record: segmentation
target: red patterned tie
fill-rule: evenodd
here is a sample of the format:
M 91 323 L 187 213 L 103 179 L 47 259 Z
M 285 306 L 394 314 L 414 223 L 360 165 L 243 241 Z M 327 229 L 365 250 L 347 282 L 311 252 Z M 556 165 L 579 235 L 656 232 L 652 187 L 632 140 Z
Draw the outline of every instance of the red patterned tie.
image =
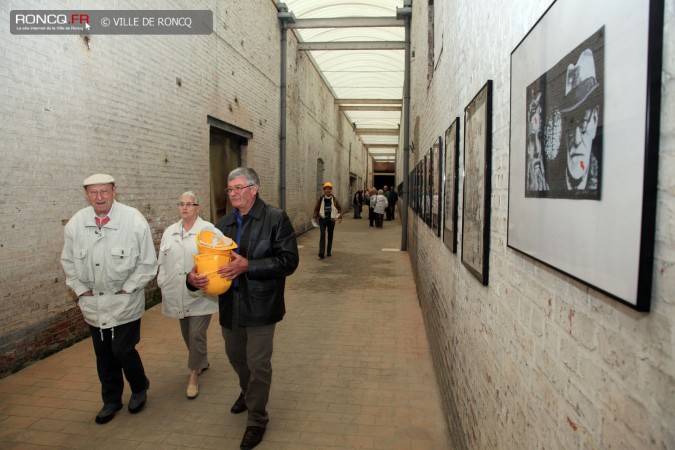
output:
M 99 217 L 95 217 L 96 223 L 99 229 L 110 221 L 110 219 L 107 215 L 105 218 L 101 219 Z

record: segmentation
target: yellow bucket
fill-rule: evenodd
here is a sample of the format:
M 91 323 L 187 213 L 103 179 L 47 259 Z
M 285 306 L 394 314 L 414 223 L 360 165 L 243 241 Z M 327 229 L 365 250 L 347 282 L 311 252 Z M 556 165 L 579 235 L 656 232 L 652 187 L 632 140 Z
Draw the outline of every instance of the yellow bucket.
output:
M 197 246 L 200 254 L 193 255 L 197 269 L 197 273 L 208 277 L 209 283 L 204 290 L 207 294 L 218 295 L 224 293 L 230 288 L 232 281 L 225 278 L 221 278 L 217 271 L 219 267 L 228 264 L 231 260 L 231 251 L 237 248 L 237 244 L 230 238 L 223 236 L 218 236 L 213 230 L 203 230 L 196 235 Z
M 204 288 L 205 292 L 212 295 L 218 295 L 224 293 L 230 288 L 232 281 L 225 278 L 221 278 L 217 271 L 219 267 L 225 265 L 230 262 L 231 258 L 230 255 L 210 254 L 205 254 L 201 255 L 193 255 L 195 263 L 197 267 L 197 273 L 200 275 L 206 275 L 210 283 Z
M 237 244 L 230 238 L 225 236 L 218 236 L 213 230 L 203 230 L 196 235 L 197 245 L 200 254 L 213 254 L 230 255 L 231 250 L 237 248 Z

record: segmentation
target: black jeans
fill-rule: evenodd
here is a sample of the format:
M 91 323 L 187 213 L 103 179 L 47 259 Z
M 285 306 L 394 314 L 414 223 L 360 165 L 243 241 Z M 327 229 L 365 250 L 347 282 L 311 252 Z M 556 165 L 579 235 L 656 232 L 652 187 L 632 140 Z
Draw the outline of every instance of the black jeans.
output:
M 123 373 L 127 379 L 131 388 L 132 392 L 139 392 L 147 388 L 147 380 L 142 362 L 139 354 L 135 347 L 140 340 L 140 327 L 141 319 L 109 329 L 105 329 L 89 326 L 90 331 L 96 356 L 98 375 L 102 386 L 101 391 L 103 402 L 107 404 L 114 404 L 121 403 L 124 386 Z
M 333 233 L 335 225 L 335 221 L 333 220 L 324 218 L 319 220 L 320 229 L 320 233 L 319 256 L 324 257 L 324 251 L 330 255 L 331 253 L 333 237 Z M 328 236 L 327 245 L 326 244 L 326 231 Z

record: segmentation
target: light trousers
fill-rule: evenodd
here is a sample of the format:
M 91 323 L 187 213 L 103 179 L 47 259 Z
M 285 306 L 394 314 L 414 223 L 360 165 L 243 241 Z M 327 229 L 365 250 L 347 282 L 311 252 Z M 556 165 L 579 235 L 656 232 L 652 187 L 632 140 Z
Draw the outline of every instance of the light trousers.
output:
M 195 370 L 206 369 L 209 365 L 207 351 L 207 332 L 211 319 L 212 315 L 203 315 L 199 316 L 190 316 L 179 320 L 181 332 L 186 345 L 188 349 L 188 369 Z

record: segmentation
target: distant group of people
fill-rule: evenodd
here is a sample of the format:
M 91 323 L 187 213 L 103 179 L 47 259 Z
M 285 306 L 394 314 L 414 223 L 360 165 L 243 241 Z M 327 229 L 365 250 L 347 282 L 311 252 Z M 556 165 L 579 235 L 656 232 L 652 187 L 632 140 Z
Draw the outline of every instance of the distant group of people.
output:
M 389 188 L 386 184 L 383 188 L 378 190 L 374 186 L 365 192 L 364 203 L 369 207 L 369 226 L 373 227 L 382 228 L 384 220 L 389 221 L 394 220 L 396 205 L 399 197 L 394 187 Z
M 282 320 L 285 313 L 284 291 L 286 278 L 298 267 L 299 256 L 294 229 L 286 213 L 265 203 L 259 196 L 260 180 L 254 169 L 240 167 L 229 173 L 227 193 L 234 209 L 215 225 L 199 218 L 200 198 L 190 190 L 180 195 L 177 206 L 180 220 L 165 230 L 157 259 L 150 228 L 144 216 L 137 210 L 116 201 L 117 186 L 113 177 L 106 174 L 91 175 L 83 181 L 84 192 L 90 206 L 79 211 L 67 222 L 61 261 L 66 277 L 66 283 L 78 297 L 78 304 L 91 333 L 104 405 L 94 419 L 99 425 L 109 422 L 121 408 L 125 376 L 132 392 L 128 405 L 129 412 L 138 413 L 144 408 L 150 383 L 136 345 L 140 342 L 141 318 L 145 309 L 144 287 L 158 274 L 158 284 L 162 291 L 163 314 L 179 319 L 181 333 L 188 349 L 188 376 L 186 396 L 193 400 L 199 393 L 198 376 L 210 367 L 207 356 L 206 333 L 212 314 L 218 311 L 227 356 L 239 379 L 240 392 L 230 410 L 234 415 L 248 411 L 247 426 L 240 445 L 240 449 L 252 449 L 262 441 L 269 419 L 266 407 L 271 386 L 273 341 L 276 323 Z M 202 291 L 210 283 L 207 274 L 197 274 L 193 256 L 197 253 L 196 235 L 203 230 L 212 230 L 220 236 L 230 237 L 237 245 L 230 262 L 218 268 L 219 277 L 233 281 L 231 287 L 217 298 Z
M 362 207 L 367 205 L 369 213 L 369 226 L 373 227 L 382 228 L 385 220 L 389 221 L 394 220 L 396 204 L 399 197 L 394 187 L 390 188 L 386 185 L 378 191 L 375 187 L 355 192 L 352 198 L 352 203 L 354 211 L 353 219 L 361 219 Z M 326 182 L 322 185 L 323 193 L 318 199 L 314 207 L 312 219 L 320 227 L 320 237 L 318 257 L 323 260 L 325 256 L 331 256 L 333 238 L 335 224 L 342 221 L 343 210 L 338 200 L 333 194 L 333 186 L 331 182 Z

